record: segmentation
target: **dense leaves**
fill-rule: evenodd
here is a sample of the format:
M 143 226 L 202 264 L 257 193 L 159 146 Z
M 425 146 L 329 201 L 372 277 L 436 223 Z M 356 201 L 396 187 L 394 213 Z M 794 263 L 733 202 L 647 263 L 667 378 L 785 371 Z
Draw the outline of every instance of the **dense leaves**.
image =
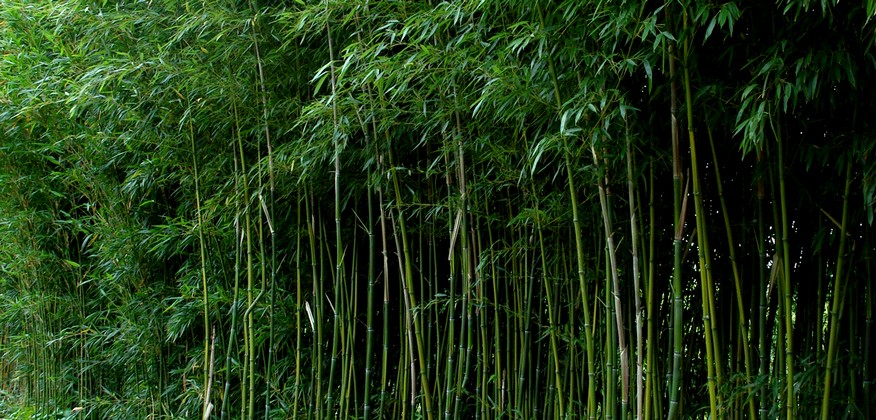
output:
M 872 227 L 876 190 L 871 114 L 876 110 L 873 2 L 787 0 L 778 2 L 458 1 L 38 1 L 2 0 L 0 12 L 0 416 L 17 418 L 335 418 L 508 418 L 869 417 L 872 413 Z

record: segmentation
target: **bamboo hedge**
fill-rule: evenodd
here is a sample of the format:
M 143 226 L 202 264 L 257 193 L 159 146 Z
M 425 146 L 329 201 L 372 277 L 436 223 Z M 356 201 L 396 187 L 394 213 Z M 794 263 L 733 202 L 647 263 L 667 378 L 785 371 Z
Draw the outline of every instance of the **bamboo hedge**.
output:
M 191 1 L 1 0 L 0 9 L 0 418 L 606 418 L 869 418 L 873 416 L 873 224 L 876 178 L 873 114 L 876 108 L 875 2 L 781 0 L 776 2 L 648 1 L 369 1 L 365 0 Z

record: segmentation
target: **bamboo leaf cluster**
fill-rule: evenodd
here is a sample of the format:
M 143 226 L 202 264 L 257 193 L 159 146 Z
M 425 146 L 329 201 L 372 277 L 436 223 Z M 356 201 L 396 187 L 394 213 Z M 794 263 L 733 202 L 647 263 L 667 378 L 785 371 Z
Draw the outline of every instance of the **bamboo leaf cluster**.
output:
M 164 1 L 2 0 L 0 10 L 0 416 L 14 418 L 672 418 L 868 418 L 873 415 L 873 283 L 874 128 L 869 117 L 876 108 L 873 3 L 795 0 L 775 2 L 459 1 Z

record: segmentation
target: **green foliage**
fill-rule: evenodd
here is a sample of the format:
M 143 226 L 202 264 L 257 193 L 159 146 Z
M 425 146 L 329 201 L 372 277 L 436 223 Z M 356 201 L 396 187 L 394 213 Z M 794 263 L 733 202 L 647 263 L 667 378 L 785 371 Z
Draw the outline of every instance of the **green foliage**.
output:
M 761 417 L 872 416 L 872 284 L 870 272 L 876 177 L 873 161 L 874 2 L 802 1 L 761 2 L 473 1 L 176 1 L 126 2 L 2 0 L 0 12 L 0 417 L 19 418 L 347 418 L 585 417 L 748 416 L 755 407 Z M 695 176 L 684 216 L 678 219 L 689 176 Z M 715 139 L 714 159 L 703 152 L 706 135 Z

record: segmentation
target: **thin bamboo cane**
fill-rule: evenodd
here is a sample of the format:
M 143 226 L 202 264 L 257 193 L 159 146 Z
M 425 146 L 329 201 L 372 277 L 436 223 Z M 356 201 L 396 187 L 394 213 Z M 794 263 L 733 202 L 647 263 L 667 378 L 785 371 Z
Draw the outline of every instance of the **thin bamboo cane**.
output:
M 582 229 L 579 219 L 577 191 L 575 186 L 571 158 L 571 152 L 565 136 L 563 136 L 563 152 L 567 175 L 572 212 L 577 258 L 578 276 L 584 313 L 585 335 L 585 340 L 588 357 L 588 380 L 587 417 L 592 420 L 596 417 L 595 371 L 593 338 L 591 330 L 589 298 L 585 281 L 584 262 L 584 254 L 582 238 Z M 558 113 L 562 108 L 562 100 L 556 70 L 553 60 L 549 54 L 547 58 L 553 84 L 555 103 Z M 537 3 L 536 9 L 542 28 L 545 27 L 544 13 Z M 560 410 L 559 417 L 564 417 L 562 397 L 560 396 L 559 406 Z
M 493 399 L 497 401 L 498 417 L 504 414 L 506 409 L 506 379 L 507 369 L 503 363 L 510 363 L 511 359 L 503 358 L 502 348 L 500 339 L 501 335 L 500 330 L 501 321 L 499 304 L 500 300 L 498 291 L 499 277 L 499 267 L 497 267 L 497 256 L 494 248 L 499 242 L 494 236 L 492 224 L 487 221 L 487 229 L 489 248 L 489 265 L 492 290 L 493 310 L 492 314 L 493 318 L 492 335 L 493 357 L 496 362 L 495 373 L 497 376 Z M 531 298 L 532 292 L 531 293 L 532 284 L 529 283 L 526 290 L 526 295 Z M 524 311 L 524 316 L 528 322 L 529 311 L 527 307 Z M 527 347 L 525 339 L 522 351 Z
M 751 362 L 750 349 L 747 325 L 742 297 L 741 280 L 737 263 L 736 252 L 736 244 L 733 238 L 730 222 L 729 213 L 723 193 L 723 188 L 720 175 L 720 171 L 714 144 L 711 128 L 709 127 L 707 130 L 714 169 L 716 184 L 728 242 L 730 260 L 734 278 L 738 315 L 738 323 L 744 355 L 745 375 L 746 388 L 751 382 Z M 755 419 L 755 411 L 753 394 L 749 393 L 748 404 L 749 414 L 749 418 Z
M 764 211 L 766 192 L 764 179 L 765 173 L 757 178 L 757 227 L 758 273 L 759 282 L 758 297 L 759 306 L 758 321 L 758 339 L 760 356 L 759 367 L 759 375 L 764 378 L 768 376 L 769 362 L 769 343 L 766 336 L 767 324 L 768 302 L 767 298 L 768 280 L 766 273 L 766 244 L 767 240 L 765 232 Z M 765 382 L 759 389 L 759 416 L 761 420 L 766 419 L 767 411 L 767 387 Z M 763 166 L 763 149 L 757 153 L 757 166 Z
M 412 259 L 408 244 L 407 234 L 400 187 L 398 181 L 397 171 L 392 170 L 392 179 L 396 200 L 396 211 L 398 215 L 396 222 L 398 229 L 398 234 L 401 238 L 402 250 L 402 254 L 399 258 L 403 258 L 404 266 L 403 282 L 404 296 L 406 297 L 411 308 L 417 307 L 416 299 L 412 293 L 413 285 Z M 425 364 L 429 362 L 424 359 L 424 351 L 422 341 L 421 326 L 421 322 L 418 318 L 412 321 L 414 335 L 416 339 L 416 349 L 418 358 L 420 365 L 419 373 L 421 377 L 420 381 L 423 391 L 423 398 L 426 409 L 427 418 L 431 420 L 433 415 L 431 390 L 425 374 Z M 391 149 L 389 152 L 389 161 L 391 168 L 393 164 L 393 159 Z
M 652 158 L 648 166 L 649 170 L 648 175 L 649 183 L 648 187 L 649 193 L 649 222 L 647 255 L 648 263 L 648 271 L 646 283 L 647 295 L 646 307 L 647 311 L 647 366 L 645 382 L 644 411 L 644 419 L 661 418 L 662 414 L 657 408 L 656 402 L 660 400 L 657 396 L 661 395 L 658 387 L 660 382 L 657 375 L 658 369 L 654 354 L 658 343 L 655 334 L 655 312 L 656 306 L 654 300 L 655 276 L 656 228 L 655 221 L 656 217 L 654 182 L 654 163 Z
M 673 244 L 674 250 L 674 262 L 672 282 L 673 306 L 672 310 L 673 338 L 673 365 L 672 369 L 668 419 L 674 419 L 681 414 L 679 393 L 681 385 L 681 360 L 683 352 L 682 329 L 683 300 L 681 286 L 681 259 L 683 236 L 683 231 L 687 202 L 687 184 L 682 199 L 679 216 L 677 220 Z
M 873 325 L 873 309 L 874 305 L 873 296 L 873 286 L 871 274 L 872 252 L 865 256 L 865 271 L 866 287 L 867 291 L 865 304 L 866 310 L 864 348 L 864 356 L 862 374 L 863 380 L 862 389 L 864 397 L 864 414 L 865 418 L 871 418 L 873 398 L 871 389 L 873 382 L 870 371 L 873 357 L 872 341 Z M 865 250 L 872 250 L 872 241 L 870 232 L 868 231 L 865 236 Z
M 781 117 L 775 121 L 777 143 L 779 187 L 781 211 L 782 235 L 781 242 L 782 246 L 783 264 L 782 290 L 784 302 L 785 344 L 787 408 L 786 419 L 793 420 L 796 416 L 796 402 L 794 382 L 794 362 L 792 301 L 789 232 L 790 228 L 786 195 L 784 155 Z
M 314 363 L 317 367 L 313 370 L 316 376 L 310 385 L 316 388 L 313 393 L 316 397 L 310 402 L 316 418 L 320 418 L 324 415 L 323 408 L 325 403 L 323 393 L 323 373 L 324 365 L 322 348 L 324 344 L 323 305 L 323 290 L 320 273 L 322 269 L 323 254 L 322 249 L 322 241 L 318 241 L 317 233 L 323 219 L 316 219 L 316 212 L 312 209 L 314 200 L 312 194 L 305 190 L 307 199 L 305 209 L 308 222 L 308 233 L 310 245 L 312 285 L 313 313 L 311 321 L 316 320 L 314 327 L 315 342 L 312 348 Z
M 374 328 L 374 302 L 376 275 L 376 239 L 374 231 L 375 226 L 373 198 L 373 190 L 369 187 L 367 194 L 368 216 L 368 222 L 367 226 L 368 232 L 368 284 L 366 318 L 366 343 L 365 366 L 364 391 L 364 405 L 363 418 L 366 420 L 370 418 L 371 414 L 372 363 L 373 354 Z
M 602 213 L 602 217 L 608 258 L 608 272 L 607 277 L 610 281 L 607 288 L 612 291 L 609 296 L 613 304 L 609 306 L 615 318 L 613 324 L 616 329 L 618 350 L 620 357 L 622 389 L 621 400 L 622 412 L 626 413 L 629 402 L 629 361 L 627 357 L 628 353 L 624 332 L 622 304 L 620 298 L 621 294 L 616 257 L 613 229 L 610 215 L 611 209 L 608 199 L 606 182 L 602 176 L 597 176 L 597 182 Z M 599 159 L 594 145 L 591 144 L 594 166 L 599 169 Z M 611 358 L 616 357 L 612 353 Z
M 680 417 L 679 400 L 679 393 L 681 385 L 681 358 L 683 353 L 682 330 L 682 322 L 683 300 L 681 286 L 681 251 L 684 222 L 684 209 L 686 202 L 687 194 L 682 195 L 682 171 L 677 112 L 677 101 L 676 43 L 667 43 L 669 67 L 670 89 L 670 121 L 673 164 L 673 221 L 675 225 L 675 236 L 673 244 L 673 269 L 671 291 L 673 296 L 671 332 L 673 360 L 671 374 L 671 384 L 669 388 L 669 404 L 668 419 L 673 420 Z M 666 7 L 667 21 L 670 21 L 670 8 Z
M 302 297 L 301 276 L 302 278 L 301 257 L 301 239 L 302 213 L 301 205 L 303 200 L 299 197 L 296 201 L 296 225 L 295 236 L 295 285 L 296 295 L 295 318 L 296 335 L 295 342 L 295 369 L 294 388 L 292 410 L 293 415 L 299 415 L 298 403 L 302 393 L 301 378 L 302 329 L 301 320 Z
M 386 391 L 387 385 L 388 356 L 389 350 L 389 318 L 388 314 L 389 308 L 389 283 L 388 279 L 389 269 L 387 240 L 386 217 L 383 204 L 384 200 L 383 196 L 382 187 L 378 186 L 377 190 L 378 198 L 381 239 L 383 278 L 383 298 L 382 317 L 383 321 L 382 330 L 381 380 L 380 395 L 378 406 L 378 414 L 385 417 L 384 404 L 388 400 Z M 382 155 L 378 155 L 378 171 L 382 172 Z
M 231 379 L 231 373 L 232 349 L 236 342 L 238 311 L 240 268 L 243 250 L 242 249 L 243 233 L 239 221 L 241 211 L 246 211 L 240 208 L 240 200 L 235 200 L 235 254 L 234 277 L 234 288 L 230 310 L 231 314 L 231 324 L 226 352 L 225 369 L 225 384 L 220 414 L 221 420 L 225 419 L 228 413 L 226 409 L 230 393 Z M 239 130 L 235 129 L 231 136 L 236 140 L 239 154 L 232 150 L 235 164 L 235 190 L 237 198 L 241 196 L 239 189 L 247 181 L 240 182 L 245 175 L 245 162 L 237 159 L 242 159 L 242 143 Z M 239 127 L 239 118 L 236 105 L 231 103 L 235 121 L 235 127 Z M 240 172 L 236 169 L 239 164 L 241 168 Z
M 642 420 L 644 412 L 644 397 L 643 392 L 644 388 L 643 377 L 644 361 L 643 342 L 644 338 L 642 312 L 640 296 L 641 287 L 640 282 L 638 244 L 638 223 L 636 215 L 635 187 L 632 162 L 632 149 L 628 122 L 625 121 L 628 198 L 628 203 L 630 218 L 632 260 L 633 290 L 635 310 L 636 340 L 636 418 Z
M 457 209 L 456 214 L 455 221 L 448 223 L 449 234 L 451 239 L 448 251 L 449 277 L 448 276 L 449 290 L 449 298 L 447 336 L 445 371 L 445 375 L 444 416 L 445 420 L 449 420 L 455 412 L 455 398 L 453 398 L 455 387 L 454 381 L 455 365 L 455 354 L 456 348 L 454 344 L 455 338 L 456 321 L 455 317 L 456 295 L 456 276 L 457 254 L 455 251 L 455 237 L 457 235 L 462 216 L 461 209 Z M 447 190 L 449 196 L 451 194 L 452 176 L 450 171 L 448 170 L 445 177 Z M 445 161 L 450 159 L 445 152 Z M 445 148 L 449 147 L 445 143 Z
M 717 394 L 718 380 L 717 376 L 720 371 L 718 359 L 715 355 L 718 349 L 715 332 L 712 328 L 715 314 L 712 293 L 713 288 L 710 277 L 709 260 L 708 234 L 698 171 L 698 164 L 693 126 L 693 107 L 689 66 L 690 48 L 690 39 L 684 39 L 684 85 L 691 167 L 695 205 L 695 215 L 697 230 L 699 269 L 701 278 L 702 304 L 706 353 L 706 358 L 710 404 L 710 411 L 712 418 L 718 418 L 717 407 L 719 403 Z M 685 10 L 683 25 L 685 32 L 688 27 L 688 16 Z
M 559 355 L 557 341 L 557 331 L 558 327 L 555 320 L 554 311 L 555 307 L 551 285 L 547 263 L 547 258 L 543 235 L 542 225 L 537 196 L 533 200 L 535 221 L 535 226 L 538 236 L 540 257 L 542 272 L 542 280 L 541 282 L 544 286 L 544 291 L 547 308 L 549 331 L 552 365 L 559 366 Z M 562 383 L 558 369 L 554 369 L 554 381 L 551 386 L 562 389 Z M 592 379 L 596 372 L 589 370 L 589 375 Z M 584 328 L 589 332 L 591 326 L 587 323 Z M 533 185 L 533 191 L 537 191 Z M 593 382 L 589 382 L 591 386 Z
M 838 341 L 840 307 L 843 305 L 843 278 L 845 273 L 847 233 L 848 225 L 848 208 L 851 182 L 852 178 L 852 162 L 846 162 L 846 178 L 843 199 L 842 220 L 839 235 L 839 248 L 834 279 L 833 296 L 832 301 L 828 307 L 830 318 L 829 340 L 823 387 L 823 393 L 821 409 L 821 420 L 827 420 L 830 416 L 830 397 L 832 384 L 831 380 L 833 373 Z
M 203 221 L 200 204 L 201 203 L 200 196 L 199 175 L 194 142 L 194 129 L 190 119 L 188 123 L 189 133 L 190 148 L 194 171 L 195 195 L 195 199 L 198 227 L 198 231 L 200 254 L 200 272 L 202 283 L 203 305 L 204 337 L 204 362 L 203 382 L 205 390 L 207 389 L 209 369 L 208 365 L 209 355 L 210 328 L 208 310 L 208 295 L 206 271 L 206 260 L 205 245 L 203 231 Z M 202 418 L 208 418 L 212 407 L 209 394 L 203 395 Z
M 466 387 L 472 359 L 471 354 L 473 342 L 473 300 L 471 294 L 475 267 L 473 263 L 470 249 L 469 228 L 468 200 L 464 151 L 461 137 L 458 136 L 455 147 L 456 151 L 457 170 L 456 174 L 459 192 L 458 228 L 458 238 L 460 243 L 462 292 L 462 316 L 466 322 L 460 329 L 458 341 L 459 345 L 458 352 L 460 360 L 457 366 L 455 393 L 455 403 L 454 418 L 460 418 L 460 411 L 462 404 L 462 397 Z M 457 131 L 459 128 L 459 118 L 457 113 Z
M 326 27 L 326 37 L 328 46 L 329 60 L 330 84 L 332 99 L 331 103 L 332 115 L 332 137 L 334 174 L 334 210 L 335 232 L 335 268 L 333 277 L 334 289 L 333 325 L 332 334 L 331 359 L 327 387 L 326 402 L 329 410 L 334 411 L 333 398 L 335 393 L 334 384 L 336 367 L 341 345 L 341 321 L 344 316 L 343 312 L 344 306 L 341 297 L 341 289 L 344 281 L 343 268 L 343 250 L 341 232 L 340 168 L 340 152 L 337 101 L 337 89 L 334 62 L 334 52 L 331 28 L 327 20 Z M 327 15 L 329 12 L 327 1 L 325 7 Z

